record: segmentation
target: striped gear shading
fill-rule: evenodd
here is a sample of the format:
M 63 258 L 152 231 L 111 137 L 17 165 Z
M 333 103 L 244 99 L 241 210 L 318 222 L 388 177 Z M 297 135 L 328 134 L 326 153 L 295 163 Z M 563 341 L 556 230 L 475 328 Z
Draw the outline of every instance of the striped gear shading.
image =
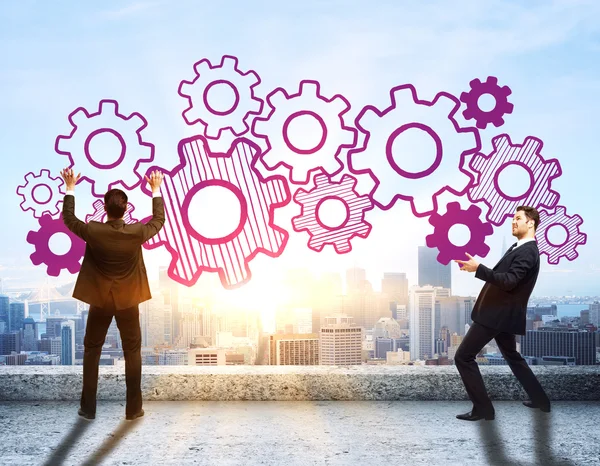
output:
M 569 216 L 564 206 L 557 206 L 554 212 L 550 213 L 544 210 L 539 210 L 540 220 L 535 236 L 538 244 L 540 253 L 547 256 L 549 264 L 558 264 L 561 258 L 565 258 L 571 261 L 575 260 L 578 256 L 576 249 L 578 245 L 584 245 L 587 241 L 587 235 L 580 232 L 580 226 L 584 220 L 578 215 Z M 556 244 L 550 241 L 548 237 L 548 231 L 555 226 L 562 227 L 566 232 L 566 239 L 560 244 Z
M 493 150 L 489 155 L 477 154 L 471 159 L 470 168 L 479 174 L 479 180 L 468 190 L 468 198 L 473 202 L 483 201 L 490 207 L 486 220 L 499 227 L 507 218 L 512 218 L 517 207 L 521 205 L 526 205 L 538 209 L 542 208 L 553 209 L 559 201 L 560 196 L 557 192 L 550 189 L 551 181 L 563 173 L 557 159 L 545 160 L 540 153 L 543 143 L 540 139 L 530 136 L 526 138 L 522 144 L 513 144 L 507 133 L 492 138 Z M 503 192 L 499 185 L 498 179 L 501 172 L 510 165 L 516 165 L 527 171 L 529 178 L 529 185 L 522 195 L 513 197 Z
M 340 182 L 334 182 L 325 174 L 315 175 L 315 186 L 311 191 L 299 190 L 294 194 L 294 201 L 302 206 L 301 215 L 293 218 L 292 223 L 295 232 L 306 231 L 311 235 L 307 247 L 318 252 L 322 251 L 325 245 L 333 245 L 338 254 L 349 253 L 352 249 L 350 241 L 355 236 L 366 238 L 370 233 L 372 226 L 364 220 L 365 212 L 373 208 L 373 202 L 369 195 L 359 196 L 354 189 L 357 179 L 349 175 L 344 175 Z M 346 218 L 340 225 L 333 228 L 326 225 L 319 217 L 319 210 L 323 203 L 331 199 L 340 200 L 346 208 Z
M 289 236 L 287 232 L 273 223 L 274 209 L 288 204 L 291 198 L 287 182 L 282 176 L 264 178 L 252 168 L 260 154 L 259 146 L 246 139 L 238 139 L 234 141 L 228 153 L 210 153 L 205 137 L 195 136 L 179 142 L 180 164 L 170 171 L 157 167 L 150 168 L 163 171 L 165 176 L 161 189 L 165 207 L 166 222 L 161 231 L 143 246 L 150 250 L 164 245 L 172 257 L 168 270 L 169 277 L 179 283 L 192 287 L 203 272 L 218 272 L 222 285 L 228 289 L 238 287 L 249 281 L 251 277 L 249 262 L 260 252 L 272 257 L 278 257 L 283 252 Z M 235 194 L 240 202 L 241 210 L 240 221 L 235 231 L 222 238 L 205 238 L 191 226 L 188 212 L 191 199 L 200 190 L 209 186 L 221 186 Z M 214 222 L 219 220 L 211 218 L 204 221 Z

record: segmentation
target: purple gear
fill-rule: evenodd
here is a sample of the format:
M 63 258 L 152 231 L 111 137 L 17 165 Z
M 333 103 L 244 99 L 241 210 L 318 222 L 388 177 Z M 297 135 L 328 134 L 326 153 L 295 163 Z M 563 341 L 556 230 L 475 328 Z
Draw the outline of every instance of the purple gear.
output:
M 351 107 L 349 101 L 339 94 L 329 98 L 322 96 L 320 82 L 310 80 L 300 81 L 299 92 L 290 95 L 285 89 L 277 88 L 266 97 L 270 110 L 266 117 L 256 119 L 253 124 L 253 134 L 266 140 L 267 148 L 262 155 L 262 162 L 268 170 L 276 170 L 281 164 L 289 170 L 289 182 L 296 184 L 308 184 L 312 172 L 324 172 L 331 175 L 335 175 L 343 170 L 346 154 L 350 148 L 354 147 L 357 137 L 357 129 L 347 126 L 347 114 Z M 288 131 L 291 123 L 298 118 L 307 116 L 320 125 L 321 136 L 319 143 L 310 148 L 300 148 L 289 136 Z
M 276 225 L 274 218 L 276 209 L 290 203 L 291 197 L 286 179 L 278 175 L 264 178 L 253 168 L 260 155 L 260 149 L 255 143 L 244 138 L 235 139 L 228 153 L 216 153 L 209 150 L 207 139 L 200 135 L 181 140 L 178 146 L 180 162 L 172 171 L 153 166 L 166 174 L 160 189 L 164 201 L 166 221 L 164 228 L 143 246 L 147 249 L 154 249 L 163 245 L 172 256 L 167 275 L 175 281 L 187 286 L 193 286 L 203 272 L 218 272 L 222 285 L 229 289 L 241 286 L 251 280 L 250 262 L 259 252 L 271 257 L 279 257 L 283 252 L 289 236 L 288 232 Z M 218 238 L 205 237 L 195 229 L 190 220 L 190 205 L 195 194 L 202 189 L 211 186 L 226 188 L 238 198 L 240 205 L 240 218 L 237 228 L 226 236 Z M 208 218 L 204 222 L 218 222 L 220 218 Z M 149 195 L 148 186 L 141 189 Z
M 477 128 L 481 129 L 485 129 L 488 123 L 492 123 L 496 128 L 504 124 L 503 115 L 512 113 L 514 106 L 508 102 L 508 96 L 512 93 L 511 89 L 507 86 L 499 87 L 497 77 L 489 76 L 483 84 L 477 77 L 470 82 L 471 91 L 467 92 L 463 92 L 459 99 L 466 104 L 466 108 L 463 112 L 464 119 L 475 119 Z M 478 102 L 480 97 L 486 94 L 491 95 L 495 100 L 495 105 L 493 109 L 489 111 L 485 111 L 480 108 Z
M 390 210 L 399 198 L 410 202 L 413 214 L 417 217 L 428 216 L 437 211 L 437 197 L 443 192 L 448 191 L 458 196 L 463 196 L 474 181 L 474 176 L 466 167 L 467 156 L 480 150 L 481 146 L 478 130 L 474 128 L 461 128 L 453 117 L 460 107 L 460 101 L 454 96 L 445 92 L 438 93 L 432 101 L 419 100 L 415 87 L 408 84 L 391 88 L 390 93 L 391 105 L 384 110 L 380 110 L 371 105 L 364 107 L 355 119 L 355 125 L 365 136 L 363 145 L 349 151 L 348 159 L 350 172 L 357 174 L 369 174 L 376 183 L 370 194 L 376 206 L 383 210 Z M 416 130 L 426 133 L 435 144 L 435 161 L 425 170 L 417 172 L 406 170 L 398 165 L 394 158 L 393 147 L 396 140 L 406 132 Z
M 42 169 L 38 175 L 34 175 L 33 171 L 25 175 L 25 184 L 18 186 L 16 193 L 23 199 L 20 206 L 23 211 L 32 210 L 35 218 L 40 218 L 45 212 L 52 216 L 59 214 L 59 206 L 62 202 L 62 196 L 65 192 L 63 188 L 64 182 L 60 177 L 51 178 L 49 169 Z M 41 187 L 45 188 L 50 192 L 50 196 L 46 199 L 42 200 L 36 197 L 36 190 Z
M 119 112 L 119 105 L 117 101 L 108 99 L 100 100 L 98 112 L 91 113 L 82 107 L 77 108 L 68 117 L 72 129 L 70 135 L 61 135 L 56 138 L 55 145 L 55 151 L 59 154 L 68 156 L 70 163 L 69 167 L 86 174 L 80 179 L 89 181 L 92 185 L 93 196 L 101 196 L 107 191 L 120 183 L 128 189 L 132 189 L 142 184 L 143 179 L 139 172 L 141 162 L 152 162 L 154 158 L 154 145 L 143 141 L 142 132 L 147 126 L 147 121 L 142 115 L 136 112 L 126 116 Z M 120 155 L 113 163 L 102 163 L 96 160 L 91 150 L 92 142 L 100 135 L 108 136 L 117 142 L 120 147 Z M 123 177 L 120 181 L 114 178 L 116 173 Z
M 56 219 L 52 219 L 50 215 L 44 214 L 39 220 L 40 229 L 37 231 L 30 231 L 27 236 L 26 241 L 35 246 L 35 252 L 30 255 L 30 259 L 34 265 L 39 265 L 43 263 L 47 265 L 47 274 L 55 277 L 59 276 L 61 270 L 66 269 L 73 274 L 79 272 L 81 265 L 79 261 L 84 256 L 86 243 L 84 241 L 69 230 L 64 223 L 62 214 Z M 52 236 L 57 233 L 63 233 L 67 235 L 71 241 L 71 246 L 69 250 L 66 254 L 60 255 L 55 254 L 50 250 L 49 243 Z
M 326 244 L 332 244 L 338 254 L 348 253 L 353 249 L 349 241 L 356 236 L 366 238 L 370 233 L 372 226 L 364 220 L 365 212 L 373 208 L 373 203 L 369 196 L 359 196 L 354 189 L 356 185 L 356 178 L 349 175 L 344 175 L 340 182 L 332 182 L 330 177 L 323 174 L 315 175 L 315 187 L 309 191 L 299 189 L 294 196 L 294 201 L 302 206 L 301 215 L 291 219 L 294 230 L 298 232 L 305 230 L 309 233 L 310 237 L 308 245 L 310 249 L 320 252 Z M 335 199 L 343 202 L 346 208 L 346 218 L 340 226 L 333 228 L 326 226 L 319 218 L 319 209 L 323 202 L 329 199 Z
M 561 206 L 557 206 L 554 212 L 550 213 L 545 210 L 539 210 L 540 220 L 535 236 L 538 243 L 540 254 L 545 254 L 548 258 L 548 263 L 553 265 L 558 264 L 560 259 L 564 257 L 571 261 L 575 260 L 578 256 L 576 249 L 578 245 L 582 245 L 586 243 L 587 239 L 587 235 L 580 232 L 579 227 L 583 223 L 583 219 L 579 215 L 567 216 L 565 207 Z M 548 231 L 554 226 L 559 226 L 565 229 L 567 233 L 565 241 L 561 244 L 554 244 L 548 238 Z
M 97 199 L 93 204 L 94 212 L 86 216 L 85 221 L 87 222 L 94 221 L 104 223 L 106 220 L 107 215 L 103 208 L 104 206 L 104 201 Z M 139 220 L 132 218 L 132 213 L 136 208 L 130 203 L 128 203 L 126 211 L 123 218 L 125 224 L 130 224 L 135 223 Z
M 254 88 L 260 84 L 261 80 L 257 73 L 251 70 L 246 72 L 239 71 L 237 57 L 224 55 L 219 65 L 212 65 L 208 59 L 202 59 L 194 65 L 196 75 L 193 81 L 181 81 L 178 93 L 188 101 L 188 107 L 182 115 L 189 126 L 199 122 L 204 125 L 203 135 L 212 139 L 218 139 L 223 129 L 229 129 L 238 136 L 247 132 L 249 128 L 247 121 L 251 115 L 259 115 L 263 107 L 263 100 L 256 97 Z M 234 104 L 227 110 L 218 110 L 210 106 L 208 96 L 209 92 L 212 87 L 219 84 L 228 86 L 233 92 L 235 96 Z
M 447 205 L 447 211 L 443 216 L 436 213 L 430 216 L 429 222 L 434 228 L 434 232 L 426 237 L 426 245 L 431 248 L 436 247 L 439 251 L 437 259 L 440 263 L 446 265 L 452 260 L 465 257 L 465 252 L 473 256 L 485 257 L 491 248 L 485 243 L 486 236 L 493 234 L 493 229 L 490 223 L 485 223 L 480 220 L 481 209 L 475 205 L 471 205 L 467 210 L 462 210 L 459 202 L 452 202 Z M 470 239 L 468 243 L 463 246 L 456 246 L 449 240 L 448 235 L 451 228 L 458 223 L 466 226 L 470 232 Z
M 519 205 L 527 205 L 538 209 L 542 208 L 553 209 L 559 201 L 560 195 L 556 192 L 550 189 L 551 181 L 561 175 L 562 171 L 558 160 L 554 159 L 545 160 L 540 153 L 543 143 L 540 139 L 530 136 L 526 138 L 522 144 L 513 144 L 506 133 L 492 138 L 493 151 L 487 155 L 479 153 L 474 156 L 470 163 L 470 168 L 478 173 L 478 181 L 468 190 L 468 198 L 473 202 L 484 201 L 490 208 L 486 219 L 497 226 L 502 224 L 506 218 L 511 218 Z M 499 186 L 498 178 L 502 170 L 510 165 L 516 165 L 526 170 L 530 178 L 529 186 L 522 195 L 514 197 L 504 193 Z

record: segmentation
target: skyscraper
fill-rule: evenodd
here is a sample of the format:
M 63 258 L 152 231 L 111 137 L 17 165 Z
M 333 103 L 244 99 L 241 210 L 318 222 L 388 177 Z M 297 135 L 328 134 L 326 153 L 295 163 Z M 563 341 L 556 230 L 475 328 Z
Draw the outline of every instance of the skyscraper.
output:
M 23 322 L 25 318 L 25 303 L 21 302 L 13 302 L 9 304 L 9 332 L 15 331 L 19 331 L 23 329 Z
M 434 248 L 429 248 L 425 246 L 419 246 L 418 251 L 418 284 L 420 287 L 428 285 L 435 287 L 441 287 L 451 289 L 451 263 L 444 265 L 437 261 L 438 250 Z
M 352 317 L 342 314 L 337 314 L 324 319 L 324 325 L 320 330 L 320 339 L 319 352 L 321 365 L 358 365 L 362 364 L 362 328 L 355 325 Z
M 0 295 L 0 333 L 10 333 L 9 326 L 9 297 L 4 295 Z
M 412 360 L 431 358 L 435 352 L 435 341 L 438 337 L 441 329 L 441 323 L 439 317 L 439 297 L 449 297 L 449 290 L 441 287 L 425 286 L 414 286 L 410 288 L 409 295 L 410 333 L 410 351 Z
M 61 365 L 74 365 L 75 361 L 75 322 L 71 320 L 67 320 L 62 323 L 61 332 Z
M 408 301 L 408 281 L 405 273 L 389 273 L 385 272 L 381 284 L 381 290 L 387 297 L 389 301 L 401 305 L 406 305 Z

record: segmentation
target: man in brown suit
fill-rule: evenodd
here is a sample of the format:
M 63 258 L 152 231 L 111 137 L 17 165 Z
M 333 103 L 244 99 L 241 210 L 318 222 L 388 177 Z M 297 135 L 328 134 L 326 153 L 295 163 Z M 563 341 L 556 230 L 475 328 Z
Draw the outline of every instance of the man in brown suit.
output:
M 83 385 L 80 407 L 78 414 L 86 419 L 95 419 L 99 360 L 107 332 L 114 316 L 122 339 L 125 362 L 126 388 L 126 419 L 131 420 L 143 416 L 141 385 L 141 335 L 138 304 L 152 298 L 142 254 L 142 245 L 160 231 L 165 221 L 163 200 L 159 190 L 164 176 L 157 170 L 145 177 L 152 190 L 153 215 L 151 220 L 145 224 L 141 223 L 125 224 L 123 218 L 128 202 L 126 194 L 118 189 L 110 189 L 104 197 L 107 219 L 105 223 L 93 221 L 86 223 L 74 216 L 75 204 L 74 189 L 80 178 L 80 173 L 75 177 L 72 169 L 67 168 L 60 172 L 67 186 L 63 206 L 63 219 L 67 228 L 86 242 L 85 254 L 72 297 L 90 304 L 84 340 Z

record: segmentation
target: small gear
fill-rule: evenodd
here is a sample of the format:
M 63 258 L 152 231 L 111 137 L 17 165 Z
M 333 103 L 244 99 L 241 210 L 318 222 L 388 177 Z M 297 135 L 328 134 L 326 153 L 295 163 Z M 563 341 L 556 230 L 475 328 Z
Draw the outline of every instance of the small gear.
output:
M 511 218 L 519 205 L 527 205 L 537 209 L 542 208 L 553 209 L 558 202 L 560 197 L 558 193 L 550 189 L 552 180 L 563 174 L 559 162 L 555 159 L 545 160 L 540 153 L 543 143 L 540 139 L 530 136 L 525 139 L 523 144 L 513 144 L 508 134 L 502 134 L 492 139 L 493 150 L 489 155 L 477 154 L 471 159 L 470 168 L 478 174 L 478 181 L 468 190 L 468 198 L 473 202 L 483 201 L 490 207 L 487 218 L 492 224 L 498 226 L 502 224 L 506 218 Z M 502 191 L 498 179 L 503 169 L 511 165 L 515 165 L 527 171 L 530 179 L 529 185 L 522 195 L 516 196 L 510 196 Z
M 37 231 L 30 231 L 27 236 L 26 241 L 35 246 L 35 252 L 30 255 L 30 259 L 34 265 L 39 265 L 43 263 L 47 265 L 47 274 L 54 277 L 58 276 L 63 269 L 67 269 L 71 274 L 77 273 L 80 269 L 81 265 L 79 261 L 84 256 L 86 244 L 83 240 L 70 231 L 65 225 L 61 214 L 58 219 L 52 219 L 50 215 L 44 214 L 39 220 L 40 229 Z M 69 237 L 71 244 L 69 251 L 65 254 L 61 255 L 57 255 L 50 250 L 49 243 L 52 236 L 57 233 L 64 233 Z
M 69 116 L 69 120 L 73 128 L 69 136 L 61 135 L 56 138 L 55 151 L 59 154 L 68 156 L 70 161 L 70 168 L 75 166 L 75 170 L 86 174 L 82 179 L 87 179 L 91 183 L 94 196 L 100 196 L 120 182 L 128 189 L 133 189 L 142 183 L 143 178 L 138 172 L 138 168 L 141 162 L 151 162 L 154 158 L 154 145 L 143 141 L 141 133 L 147 125 L 147 121 L 138 113 L 133 113 L 127 117 L 119 113 L 118 102 L 113 100 L 101 100 L 99 104 L 99 112 L 90 114 L 86 109 L 81 107 L 72 112 Z M 90 152 L 90 143 L 101 134 L 105 135 L 100 141 L 106 142 L 106 136 L 118 143 L 120 152 L 118 158 L 112 163 L 101 163 L 95 160 Z M 113 169 L 118 167 L 118 173 L 125 177 L 121 180 L 115 180 Z
M 476 152 L 481 148 L 478 130 L 474 128 L 460 128 L 453 116 L 461 105 L 457 98 L 445 92 L 438 93 L 432 102 L 419 100 L 415 89 L 411 84 L 394 87 L 390 92 L 391 106 L 382 111 L 372 106 L 365 107 L 356 118 L 355 124 L 366 135 L 363 147 L 350 150 L 349 156 L 350 172 L 358 174 L 367 173 L 371 175 L 375 182 L 371 195 L 376 205 L 383 210 L 391 209 L 398 198 L 410 201 L 413 214 L 418 217 L 428 216 L 437 210 L 437 196 L 445 190 L 459 196 L 464 194 L 473 181 L 473 175 L 464 168 L 466 156 Z M 435 145 L 435 160 L 427 169 L 416 172 L 400 167 L 395 159 L 394 147 L 395 141 L 407 131 L 413 134 L 426 135 Z M 409 146 L 407 155 L 414 159 L 420 158 L 422 151 L 430 147 Z
M 299 189 L 294 196 L 294 200 L 302 206 L 301 215 L 293 218 L 292 223 L 294 230 L 298 232 L 305 230 L 309 233 L 310 237 L 308 245 L 310 249 L 320 252 L 326 244 L 332 244 L 338 254 L 349 253 L 352 249 L 350 240 L 357 235 L 365 239 L 370 233 L 372 226 L 364 220 L 365 212 L 373 208 L 373 203 L 369 196 L 359 196 L 354 189 L 356 185 L 356 178 L 349 175 L 344 175 L 340 182 L 332 182 L 329 176 L 322 174 L 314 176 L 315 187 L 309 191 Z M 324 202 L 331 199 L 341 201 L 346 209 L 346 218 L 342 224 L 333 228 L 325 225 L 319 217 L 319 209 Z
M 262 156 L 263 163 L 270 170 L 274 170 L 280 165 L 284 165 L 290 172 L 290 181 L 295 184 L 308 184 L 311 172 L 319 170 L 331 175 L 338 173 L 343 169 L 343 162 L 340 161 L 342 152 L 356 145 L 357 130 L 347 126 L 343 116 L 350 110 L 350 104 L 341 94 L 328 99 L 320 94 L 320 85 L 317 81 L 303 80 L 300 84 L 298 93 L 290 95 L 282 88 L 275 89 L 266 97 L 271 110 L 267 117 L 255 119 L 253 126 L 253 134 L 267 138 L 267 148 Z M 291 122 L 300 117 L 308 117 L 320 126 L 319 142 L 311 148 L 300 148 L 297 143 L 292 142 L 289 134 Z
M 259 252 L 271 257 L 279 257 L 283 252 L 289 236 L 288 232 L 276 225 L 274 220 L 275 210 L 290 203 L 291 197 L 286 179 L 280 175 L 264 178 L 253 169 L 261 150 L 256 144 L 244 138 L 235 140 L 227 154 L 210 152 L 207 140 L 202 135 L 180 140 L 179 149 L 180 162 L 172 171 L 153 166 L 166 174 L 161 189 L 165 207 L 166 225 L 143 246 L 149 250 L 164 246 L 172 256 L 168 271 L 169 278 L 186 286 L 193 286 L 203 272 L 218 272 L 223 287 L 230 289 L 238 287 L 251 280 L 250 262 Z M 194 228 L 191 221 L 195 215 L 191 209 L 193 198 L 202 188 L 224 188 L 237 197 L 240 208 L 240 216 L 235 229 L 225 236 L 216 238 L 205 236 Z M 217 222 L 218 218 L 204 219 L 204 222 Z M 141 189 L 149 194 L 147 185 Z
M 584 220 L 578 215 L 569 216 L 566 212 L 566 208 L 562 206 L 557 206 L 552 214 L 544 210 L 539 210 L 540 220 L 535 236 L 537 241 L 540 253 L 547 256 L 549 264 L 558 264 L 561 258 L 565 258 L 571 261 L 575 260 L 578 256 L 576 249 L 578 245 L 586 244 L 587 240 L 587 235 L 580 232 L 580 226 Z M 555 244 L 550 241 L 548 237 L 548 231 L 555 226 L 559 226 L 565 229 L 567 234 L 565 240 L 560 244 Z
M 39 218 L 46 213 L 52 216 L 59 214 L 59 206 L 62 201 L 62 195 L 66 192 L 62 189 L 65 182 L 59 177 L 51 178 L 49 169 L 42 169 L 38 175 L 34 175 L 33 171 L 24 176 L 25 184 L 18 186 L 16 193 L 24 199 L 20 206 L 23 211 L 32 210 L 35 218 Z M 40 189 L 45 190 L 47 198 L 39 198 L 40 194 Z
M 201 60 L 194 65 L 196 76 L 193 81 L 181 81 L 178 91 L 179 95 L 187 99 L 189 105 L 182 115 L 189 126 L 199 122 L 205 126 L 204 135 L 212 139 L 218 139 L 222 130 L 230 128 L 235 135 L 245 134 L 249 129 L 247 121 L 250 116 L 262 113 L 263 101 L 255 96 L 255 88 L 261 81 L 257 73 L 253 71 L 241 72 L 238 67 L 238 60 L 235 56 L 222 56 L 221 64 L 212 66 L 208 59 Z M 213 108 L 209 102 L 208 95 L 212 87 L 217 85 L 226 85 L 232 90 L 235 97 L 232 106 L 224 111 Z
M 444 215 L 434 214 L 429 218 L 429 222 L 434 228 L 434 232 L 426 237 L 426 245 L 431 248 L 436 247 L 439 251 L 437 259 L 440 263 L 446 265 L 453 259 L 461 259 L 465 257 L 465 252 L 473 256 L 485 257 L 491 248 L 485 243 L 486 236 L 493 234 L 493 229 L 490 223 L 485 223 L 480 220 L 481 209 L 475 205 L 471 205 L 467 210 L 462 210 L 459 202 L 452 202 L 447 205 L 447 211 Z M 452 243 L 448 237 L 450 229 L 457 224 L 465 225 L 470 230 L 470 238 L 468 243 L 462 246 L 457 246 Z
M 107 215 L 104 209 L 104 202 L 99 199 L 93 202 L 94 213 L 87 215 L 85 221 L 87 222 L 94 221 L 102 223 L 106 222 Z M 135 223 L 138 221 L 131 216 L 135 208 L 132 204 L 128 202 L 125 214 L 124 213 L 123 219 L 125 224 L 130 224 Z
M 514 106 L 508 102 L 508 96 L 512 93 L 511 89 L 507 86 L 499 87 L 497 77 L 489 76 L 483 84 L 479 79 L 473 79 L 470 83 L 471 90 L 468 92 L 463 92 L 459 99 L 466 104 L 466 108 L 463 112 L 464 119 L 475 119 L 477 128 L 485 129 L 490 122 L 496 127 L 498 127 L 504 124 L 503 115 L 512 113 Z M 494 109 L 487 111 L 482 110 L 479 106 L 479 98 L 486 94 L 492 96 L 495 100 Z

